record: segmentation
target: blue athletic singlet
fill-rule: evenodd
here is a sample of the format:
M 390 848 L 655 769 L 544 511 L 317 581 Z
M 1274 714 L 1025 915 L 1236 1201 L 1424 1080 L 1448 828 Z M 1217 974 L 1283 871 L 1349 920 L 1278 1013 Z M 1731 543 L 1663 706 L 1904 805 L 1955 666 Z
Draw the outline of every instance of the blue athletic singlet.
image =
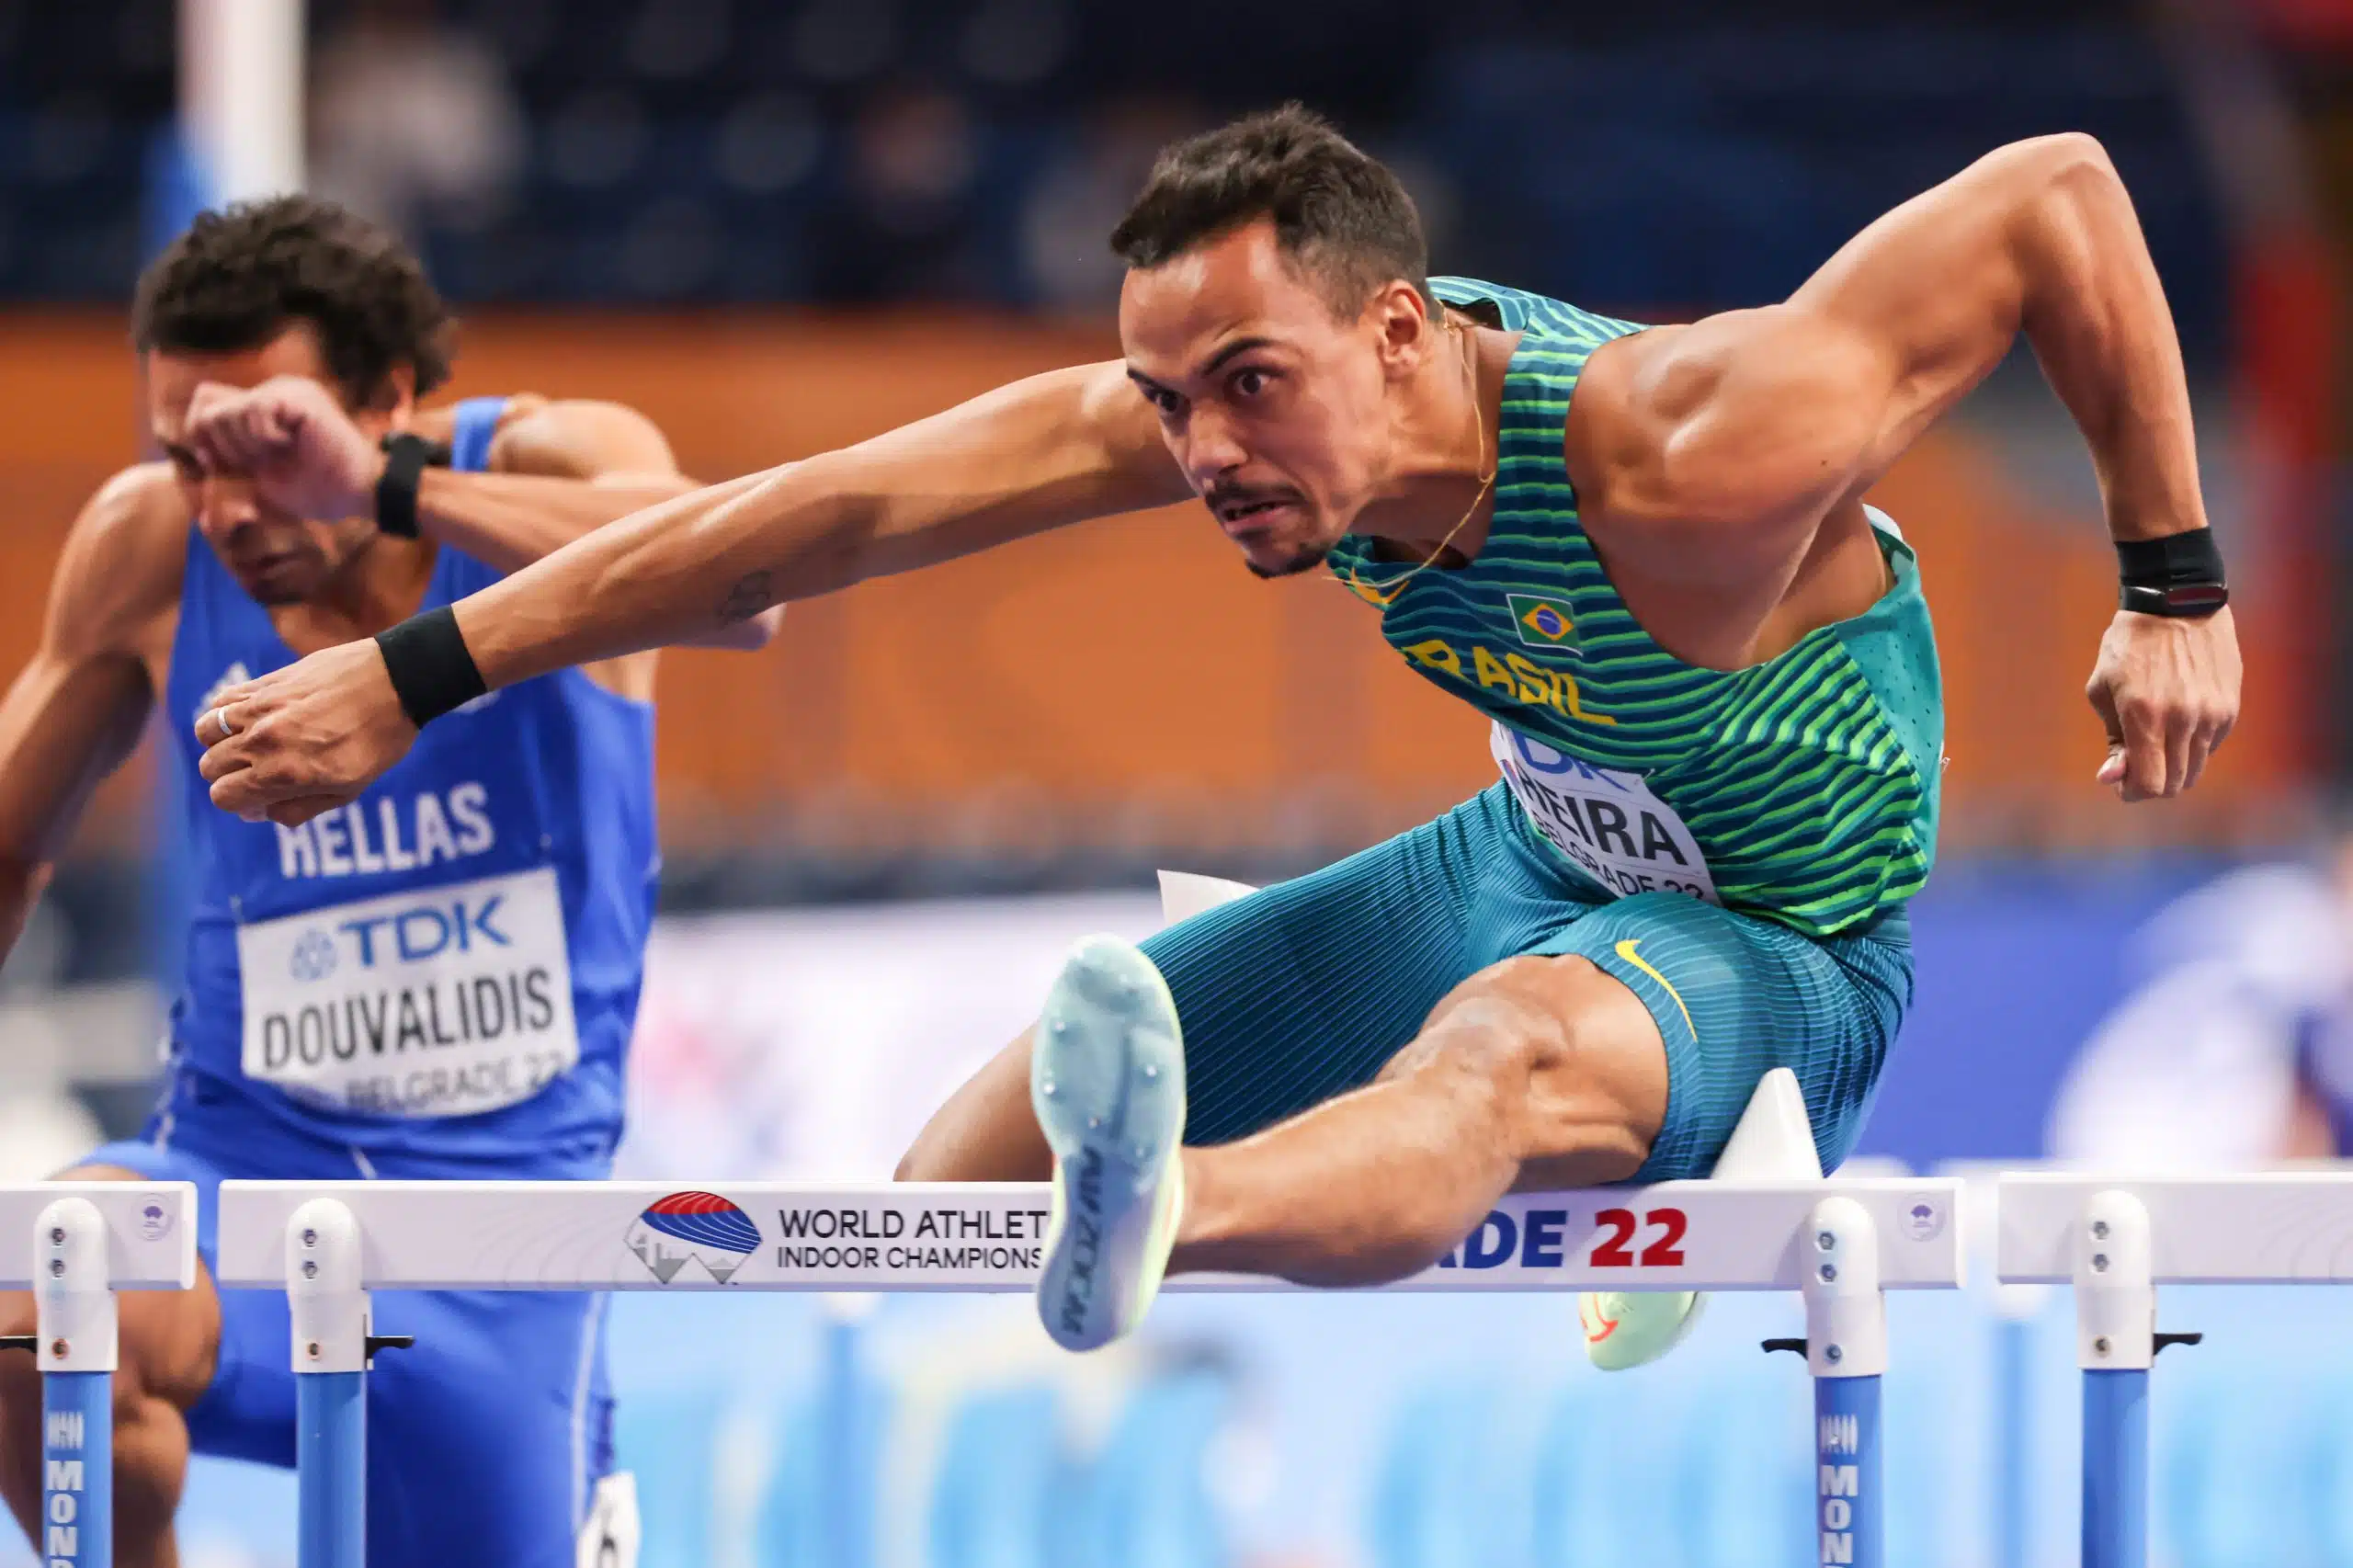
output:
M 176 740 L 196 890 L 183 986 L 171 1013 L 174 1103 L 250 1110 L 330 1142 L 369 1153 L 524 1161 L 540 1169 L 595 1167 L 608 1157 L 621 1128 L 623 1061 L 639 996 L 657 867 L 652 775 L 653 710 L 569 669 L 494 692 L 426 728 L 409 755 L 359 798 L 294 829 L 243 822 L 214 808 L 198 771 L 193 725 L 218 689 L 294 662 L 266 610 L 244 592 L 192 528 L 166 695 L 167 728 Z M 453 466 L 483 469 L 504 399 L 473 399 L 457 409 Z M 444 606 L 496 580 L 494 570 L 445 545 L 438 553 L 423 606 Z

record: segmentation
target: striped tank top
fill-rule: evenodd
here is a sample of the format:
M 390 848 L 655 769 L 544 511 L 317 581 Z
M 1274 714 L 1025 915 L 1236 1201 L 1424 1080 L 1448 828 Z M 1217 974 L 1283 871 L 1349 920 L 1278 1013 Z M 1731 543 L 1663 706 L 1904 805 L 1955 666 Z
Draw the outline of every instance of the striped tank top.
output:
M 1659 889 L 1688 893 L 1822 937 L 1854 930 L 1900 905 L 1924 884 L 1933 859 L 1944 724 L 1937 657 L 1915 556 L 1890 520 L 1871 513 L 1893 585 L 1862 615 L 1813 631 L 1776 658 L 1738 672 L 1713 671 L 1680 662 L 1645 634 L 1615 590 L 1583 528 L 1563 453 L 1564 421 L 1576 380 L 1593 349 L 1640 327 L 1518 290 L 1463 278 L 1432 278 L 1433 293 L 1522 335 L 1505 379 L 1493 525 L 1478 555 L 1462 569 L 1420 571 L 1377 558 L 1373 539 L 1349 535 L 1330 554 L 1338 579 L 1381 610 L 1383 636 L 1420 673 L 1491 716 L 1494 757 L 1533 830 L 1576 872 L 1615 896 Z

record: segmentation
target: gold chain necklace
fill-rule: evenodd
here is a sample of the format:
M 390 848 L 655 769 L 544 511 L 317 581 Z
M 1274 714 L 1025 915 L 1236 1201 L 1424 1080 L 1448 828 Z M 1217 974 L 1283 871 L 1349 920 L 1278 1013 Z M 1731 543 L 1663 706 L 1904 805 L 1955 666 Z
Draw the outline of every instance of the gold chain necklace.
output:
M 1496 477 L 1500 467 L 1500 445 L 1498 441 L 1495 462 L 1487 464 L 1477 493 L 1463 515 L 1425 559 L 1388 584 L 1365 583 L 1351 567 L 1347 580 L 1340 584 L 1384 607 L 1393 602 L 1410 583 L 1441 556 L 1484 501 Z M 1463 334 L 1465 372 L 1473 415 L 1478 458 L 1485 460 L 1486 439 L 1476 377 L 1475 346 L 1466 329 L 1449 322 L 1445 324 L 1448 331 Z

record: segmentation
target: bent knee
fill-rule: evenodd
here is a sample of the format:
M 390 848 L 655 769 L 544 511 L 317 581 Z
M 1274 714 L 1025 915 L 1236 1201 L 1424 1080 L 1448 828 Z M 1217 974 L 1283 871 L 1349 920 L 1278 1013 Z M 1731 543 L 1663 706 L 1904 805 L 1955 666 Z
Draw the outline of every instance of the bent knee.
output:
M 1621 983 L 1582 957 L 1527 955 L 1504 960 L 1474 974 L 1449 993 L 1433 1011 L 1424 1034 L 1459 1036 L 1453 1048 L 1464 1058 L 1506 1079 L 1529 1079 L 1542 1073 L 1574 1068 L 1583 1061 L 1653 1047 L 1663 1052 L 1656 1028 L 1640 1000 Z
M 1439 1004 L 1415 1049 L 1423 1067 L 1467 1078 L 1495 1098 L 1499 1118 L 1526 1158 L 1534 1159 L 1589 1153 L 1604 1157 L 1614 1172 L 1622 1157 L 1637 1165 L 1665 1119 L 1669 1068 L 1660 1029 L 1641 999 L 1625 985 L 1581 956 L 1515 956 L 1471 977 Z

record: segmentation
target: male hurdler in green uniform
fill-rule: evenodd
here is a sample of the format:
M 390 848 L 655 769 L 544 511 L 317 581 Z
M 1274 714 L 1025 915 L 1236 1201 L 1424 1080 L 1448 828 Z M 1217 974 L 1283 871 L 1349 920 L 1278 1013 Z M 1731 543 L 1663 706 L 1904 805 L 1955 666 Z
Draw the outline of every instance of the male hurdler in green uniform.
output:
M 1028 1031 L 939 1111 L 901 1168 L 910 1179 L 1057 1179 L 1040 1313 L 1065 1346 L 1096 1346 L 1133 1327 L 1168 1269 L 1244 1271 L 1336 1287 L 1395 1279 L 1438 1260 L 1509 1190 L 1708 1175 L 1763 1074 L 1793 1070 L 1824 1168 L 1851 1149 L 1913 986 L 1904 907 L 1932 862 L 1943 725 L 1936 659 L 1914 554 L 1861 497 L 1901 453 L 2026 336 L 2092 450 L 2121 564 L 2122 594 L 2088 688 L 2111 742 L 2098 778 L 2129 801 L 2188 789 L 2237 715 L 2239 656 L 2198 483 L 2188 397 L 2174 328 L 2127 193 L 2096 142 L 2066 135 L 2005 146 L 1862 231 L 1785 302 L 1649 330 L 1504 286 L 1428 276 L 1419 219 L 1393 176 L 1310 114 L 1262 114 L 1168 149 L 1112 243 L 1130 266 L 1120 312 L 1124 359 L 1036 376 L 876 439 L 685 497 L 597 532 L 446 610 L 233 689 L 198 726 L 219 805 L 296 821 L 348 797 L 405 751 L 418 726 L 480 692 L 564 665 L 693 636 L 720 620 L 1092 517 L 1199 495 L 1259 575 L 1329 566 L 1415 670 L 1491 715 L 1500 782 L 1438 820 L 1319 872 L 1211 910 L 1143 943 L 1084 943 Z M 1675 1342 L 1694 1303 L 1665 1295 L 1587 1306 L 1598 1359 L 1638 1361 Z

